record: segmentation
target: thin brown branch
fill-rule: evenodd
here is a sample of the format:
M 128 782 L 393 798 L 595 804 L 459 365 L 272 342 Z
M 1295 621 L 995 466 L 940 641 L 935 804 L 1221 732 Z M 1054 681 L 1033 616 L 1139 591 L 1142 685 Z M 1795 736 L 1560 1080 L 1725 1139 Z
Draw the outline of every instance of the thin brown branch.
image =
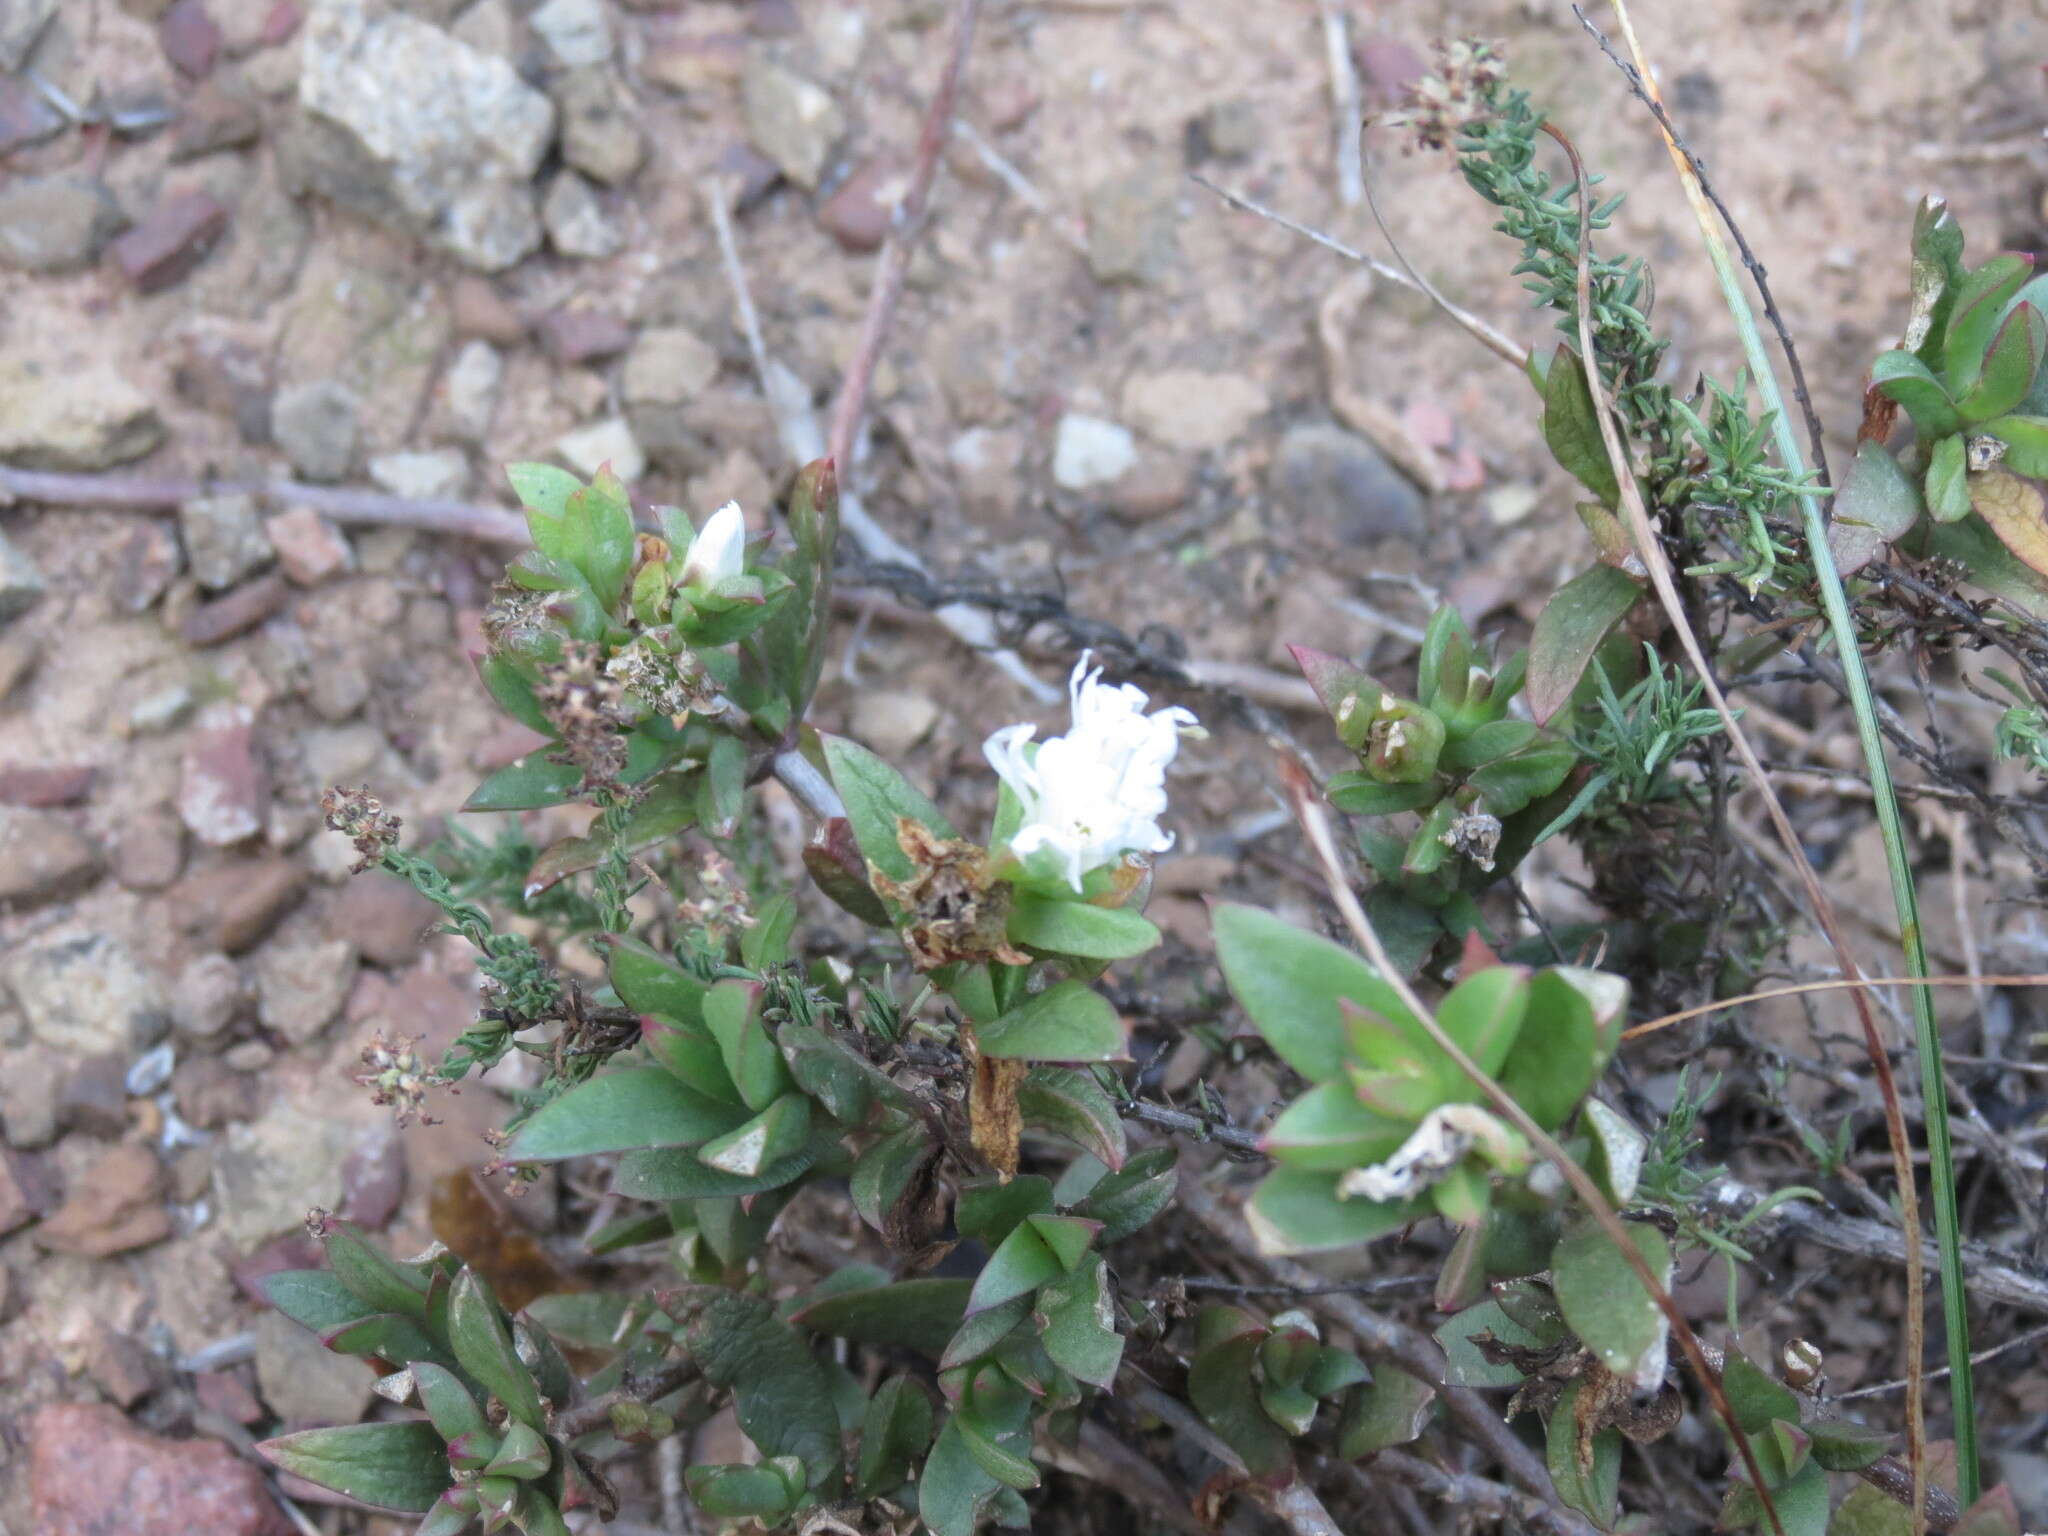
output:
M 671 1395 L 698 1379 L 699 1372 L 695 1362 L 686 1360 L 668 1363 L 652 1374 L 562 1413 L 552 1426 L 553 1434 L 566 1442 L 609 1425 L 611 1408 L 626 1403 L 648 1404 Z
M 922 125 L 907 192 L 898 207 L 890 234 L 878 261 L 873 290 L 856 351 L 834 407 L 828 438 L 828 455 L 850 475 L 854 442 L 875 368 L 893 322 L 910 261 L 926 221 L 934 178 L 948 137 L 979 14 L 979 0 L 959 0 L 947 61 Z

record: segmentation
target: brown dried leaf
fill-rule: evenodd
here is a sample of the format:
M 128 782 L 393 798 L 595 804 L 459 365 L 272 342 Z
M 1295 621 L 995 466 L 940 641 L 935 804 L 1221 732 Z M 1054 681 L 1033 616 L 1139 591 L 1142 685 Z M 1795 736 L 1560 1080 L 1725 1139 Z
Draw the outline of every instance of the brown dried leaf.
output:
M 1967 476 L 1971 505 L 2014 556 L 2036 571 L 2048 576 L 2048 500 L 2044 500 L 2041 483 L 1998 468 L 1994 468 Z
M 970 1142 L 987 1161 L 1005 1184 L 1017 1173 L 1023 1119 L 1016 1095 L 1030 1064 L 1023 1060 L 987 1057 L 976 1051 L 969 1097 Z

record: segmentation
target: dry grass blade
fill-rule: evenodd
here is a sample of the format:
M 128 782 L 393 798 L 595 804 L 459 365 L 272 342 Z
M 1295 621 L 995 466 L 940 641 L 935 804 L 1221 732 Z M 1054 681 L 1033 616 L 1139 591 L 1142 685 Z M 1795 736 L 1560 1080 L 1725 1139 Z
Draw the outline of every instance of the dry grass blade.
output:
M 1846 977 L 1860 974 L 1830 900 L 1754 750 L 1733 713 L 1687 617 L 1668 558 L 1643 501 L 1600 374 L 1593 343 L 1590 289 L 1590 204 L 1582 160 L 1569 138 L 1547 122 L 1543 126 L 1569 157 L 1578 194 L 1577 326 L 1583 365 L 1603 443 L 1615 475 L 1627 524 L 1676 635 L 1737 755 L 1758 786 L 1775 831 L 1795 869 L 1813 911 Z M 1890 1062 L 1865 993 L 1852 990 L 1865 1045 L 1884 1106 L 1903 1222 L 1909 1234 L 1920 1232 L 1919 1202 L 1904 1114 Z M 1908 1242 L 1906 1325 L 1909 1358 L 1919 1362 L 1924 1345 L 1925 1266 L 1915 1244 Z M 1924 1483 L 1924 1427 L 1921 1391 L 1909 1389 L 1907 1420 L 1909 1459 L 1914 1471 L 1916 1506 Z M 1924 1509 L 1914 1509 L 1914 1530 L 1923 1528 Z
M 1297 817 L 1315 855 L 1330 894 L 1365 956 L 1422 1026 L 1434 1044 L 1477 1086 L 1496 1110 L 1554 1166 L 1625 1261 L 1664 1316 L 1671 1333 L 1728 1432 L 1775 1536 L 1787 1536 L 1754 1450 L 1741 1427 L 1721 1381 L 1679 1306 L 1648 1264 L 1616 1212 L 1584 1168 L 1442 1029 L 1434 1014 L 1391 961 L 1348 880 L 1325 815 L 1307 775 L 1295 763 L 1283 760 L 1282 775 Z
M 1965 976 L 1917 977 L 1839 978 L 1785 985 L 1742 994 L 1668 1014 L 1627 1029 L 1621 1037 L 1624 1041 L 1650 1034 L 1688 1020 L 1761 1001 L 1818 992 L 1883 987 L 1962 986 L 1977 988 L 1988 986 L 2048 986 L 2048 974 L 1974 974 Z

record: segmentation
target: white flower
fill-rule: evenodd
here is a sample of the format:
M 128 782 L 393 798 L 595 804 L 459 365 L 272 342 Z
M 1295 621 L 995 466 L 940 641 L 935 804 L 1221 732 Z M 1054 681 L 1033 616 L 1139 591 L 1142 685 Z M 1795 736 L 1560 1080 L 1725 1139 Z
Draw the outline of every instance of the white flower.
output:
M 1023 823 L 1008 845 L 1020 860 L 1048 850 L 1077 892 L 1086 874 L 1133 850 L 1148 853 L 1166 850 L 1174 840 L 1157 823 L 1166 808 L 1165 773 L 1183 734 L 1200 734 L 1195 716 L 1185 708 L 1171 706 L 1146 715 L 1147 694 L 1133 685 L 1104 686 L 1085 652 L 1070 677 L 1072 724 L 1068 734 L 1042 742 L 1034 755 L 1027 750 L 1037 727 L 1028 723 L 1006 727 L 989 737 L 983 750 L 991 765 L 1023 805 Z
M 713 587 L 721 581 L 742 573 L 744 566 L 746 528 L 743 514 L 737 501 L 729 501 L 707 520 L 690 543 L 680 585 Z

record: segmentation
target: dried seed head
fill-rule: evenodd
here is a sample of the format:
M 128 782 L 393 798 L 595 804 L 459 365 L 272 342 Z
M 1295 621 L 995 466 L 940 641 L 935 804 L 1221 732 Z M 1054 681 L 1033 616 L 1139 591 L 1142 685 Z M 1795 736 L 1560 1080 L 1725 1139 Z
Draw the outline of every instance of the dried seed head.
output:
M 351 872 L 359 873 L 380 861 L 385 852 L 396 845 L 402 828 L 401 818 L 386 813 L 380 801 L 369 794 L 366 787 L 353 790 L 334 785 L 323 793 L 321 804 L 326 826 L 350 837 L 360 857 Z

